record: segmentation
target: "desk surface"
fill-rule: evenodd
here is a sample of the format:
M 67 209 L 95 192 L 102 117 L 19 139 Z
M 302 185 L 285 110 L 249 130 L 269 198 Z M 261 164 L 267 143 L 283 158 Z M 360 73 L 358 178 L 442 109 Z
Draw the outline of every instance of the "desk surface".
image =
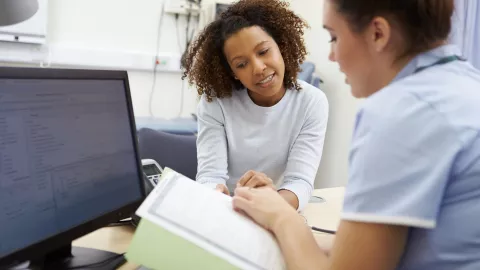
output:
M 307 205 L 302 214 L 306 218 L 309 225 L 318 227 L 324 229 L 336 230 L 340 220 L 340 216 L 344 195 L 344 188 L 331 188 L 315 190 L 313 195 L 321 197 L 326 201 L 321 203 L 311 203 Z M 130 226 L 119 226 L 117 227 L 109 227 L 100 229 L 74 241 L 72 245 L 76 246 L 94 248 L 118 253 L 122 253 L 126 252 L 134 233 L 134 228 Z M 314 232 L 314 237 L 321 248 L 330 249 L 334 240 L 334 236 L 326 234 Z M 119 268 L 121 270 L 132 270 L 138 268 L 135 265 L 128 263 Z
M 302 214 L 306 218 L 309 225 L 328 230 L 336 230 L 340 221 L 340 217 L 343 204 L 344 194 L 344 187 L 337 188 L 319 189 L 314 191 L 313 196 L 318 196 L 324 199 L 326 202 L 318 203 L 309 203 L 305 208 Z M 330 250 L 334 240 L 334 236 L 328 234 L 313 232 L 317 244 L 323 249 Z

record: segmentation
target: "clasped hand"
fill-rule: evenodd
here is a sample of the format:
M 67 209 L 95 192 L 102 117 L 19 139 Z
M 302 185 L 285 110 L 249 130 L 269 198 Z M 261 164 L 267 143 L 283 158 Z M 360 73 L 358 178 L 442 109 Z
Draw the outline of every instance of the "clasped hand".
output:
M 276 188 L 271 179 L 263 173 L 253 171 L 249 171 L 243 175 L 237 183 L 237 187 L 235 191 L 235 195 L 233 199 L 233 206 L 235 210 L 244 213 L 266 229 L 272 231 L 283 222 L 292 218 L 293 217 L 298 216 L 297 212 L 292 208 L 276 190 Z M 217 185 L 216 189 L 228 195 L 229 195 L 228 188 L 224 185 Z
M 267 175 L 263 173 L 250 170 L 241 177 L 237 183 L 237 188 L 242 187 L 252 188 L 267 187 L 271 188 L 275 191 L 275 186 L 272 180 Z M 230 194 L 228 189 L 225 185 L 221 184 L 216 185 L 216 190 L 228 195 Z

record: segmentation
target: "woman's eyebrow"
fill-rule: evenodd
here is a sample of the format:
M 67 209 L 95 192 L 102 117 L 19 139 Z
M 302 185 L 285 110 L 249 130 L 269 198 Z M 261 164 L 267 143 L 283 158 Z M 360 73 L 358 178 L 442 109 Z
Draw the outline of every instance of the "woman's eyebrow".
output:
M 265 40 L 260 42 L 254 47 L 256 48 L 264 44 L 270 42 L 267 40 Z

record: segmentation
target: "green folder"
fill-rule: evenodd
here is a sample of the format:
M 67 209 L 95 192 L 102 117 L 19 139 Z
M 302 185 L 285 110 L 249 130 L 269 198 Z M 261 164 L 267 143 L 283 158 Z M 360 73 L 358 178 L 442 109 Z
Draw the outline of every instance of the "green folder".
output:
M 127 260 L 137 265 L 141 265 L 151 269 L 162 270 L 164 269 L 169 270 L 205 269 L 218 270 L 235 270 L 239 269 L 223 259 L 214 255 L 192 243 L 164 229 L 145 219 L 142 219 L 137 228 L 133 239 L 126 255 Z
M 141 219 L 127 252 L 126 257 L 128 261 L 151 269 L 162 270 L 186 270 L 190 269 L 227 270 L 240 269 L 225 260 L 205 250 L 191 242 L 145 219 Z M 170 171 L 166 167 L 164 173 Z

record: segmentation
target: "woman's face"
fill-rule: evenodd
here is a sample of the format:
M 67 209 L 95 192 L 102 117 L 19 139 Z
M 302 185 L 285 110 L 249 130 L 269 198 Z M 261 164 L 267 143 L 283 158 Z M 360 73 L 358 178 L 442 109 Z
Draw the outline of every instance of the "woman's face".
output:
M 323 21 L 324 27 L 331 34 L 331 49 L 329 57 L 331 61 L 338 62 L 340 69 L 346 76 L 346 82 L 350 85 L 353 96 L 360 98 L 367 97 L 384 86 L 388 75 L 385 69 L 389 69 L 390 53 L 384 53 L 390 38 L 389 25 L 385 20 L 377 18 L 365 30 L 360 33 L 354 32 L 343 15 L 338 12 L 335 5 L 332 0 L 325 0 Z
M 235 76 L 244 86 L 250 90 L 250 95 L 254 102 L 263 106 L 269 106 L 274 104 L 280 100 L 283 96 L 285 91 L 283 84 L 285 69 L 284 60 L 277 44 L 270 35 L 261 28 L 257 26 L 252 26 L 241 30 L 227 39 L 224 45 L 224 54 Z

